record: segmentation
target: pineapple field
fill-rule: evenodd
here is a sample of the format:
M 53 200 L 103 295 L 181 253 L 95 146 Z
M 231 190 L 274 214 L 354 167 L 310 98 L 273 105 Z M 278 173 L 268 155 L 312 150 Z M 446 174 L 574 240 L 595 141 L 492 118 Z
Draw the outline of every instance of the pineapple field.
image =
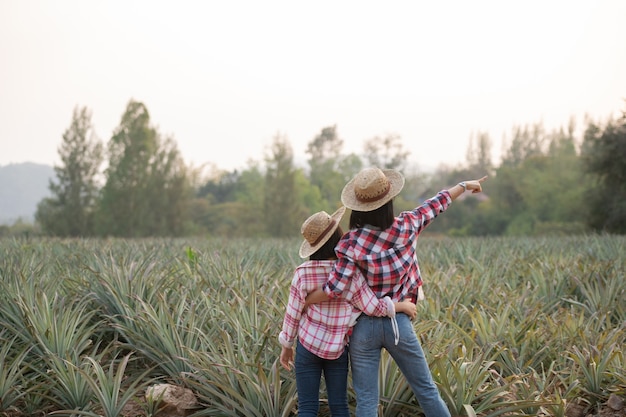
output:
M 79 416 L 132 417 L 160 415 L 160 399 L 144 395 L 151 385 L 166 383 L 192 390 L 198 403 L 187 416 L 234 416 L 285 417 L 298 415 L 295 374 L 279 367 L 279 338 L 293 270 L 302 261 L 297 254 L 299 239 L 32 239 L 0 239 L 0 416 Z M 420 302 L 414 326 L 426 354 L 434 378 L 453 416 L 623 416 L 626 410 L 618 406 L 626 397 L 626 236 L 601 235 L 541 237 L 452 238 L 424 235 L 417 246 L 427 300 Z M 422 411 L 392 359 L 384 351 L 379 372 L 381 417 L 418 416 Z M 320 415 L 330 416 L 322 391 Z M 350 407 L 355 406 L 354 392 L 349 388 Z

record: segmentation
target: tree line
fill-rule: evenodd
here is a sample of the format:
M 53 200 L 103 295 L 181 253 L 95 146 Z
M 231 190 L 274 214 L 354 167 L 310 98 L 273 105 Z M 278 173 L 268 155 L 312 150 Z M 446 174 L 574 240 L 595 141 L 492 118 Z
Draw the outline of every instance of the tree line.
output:
M 305 217 L 319 210 L 335 211 L 343 185 L 366 165 L 397 169 L 405 173 L 406 185 L 394 204 L 397 210 L 411 209 L 440 190 L 461 180 L 490 175 L 484 194 L 478 196 L 466 195 L 466 201 L 451 207 L 456 215 L 446 216 L 431 226 L 434 232 L 459 236 L 569 234 L 593 232 L 626 234 L 626 112 L 618 119 L 602 123 L 586 120 L 583 137 L 576 137 L 574 120 L 564 129 L 547 132 L 541 124 L 514 127 L 504 146 L 499 165 L 494 165 L 491 156 L 491 137 L 480 131 L 469 138 L 465 163 L 455 166 L 440 166 L 433 172 L 421 172 L 408 164 L 408 154 L 398 134 L 372 138 L 364 142 L 362 154 L 344 153 L 337 126 L 324 127 L 307 145 L 307 166 L 296 166 L 289 138 L 277 133 L 260 161 L 251 161 L 245 169 L 229 171 L 214 169 L 208 173 L 185 164 L 173 138 L 164 136 L 153 126 L 147 107 L 139 101 L 130 100 L 108 143 L 103 144 L 94 131 L 90 111 L 85 107 L 74 109 L 70 126 L 64 132 L 58 151 L 61 163 L 54 167 L 56 177 L 48 184 L 52 195 L 38 203 L 35 219 L 41 234 L 66 237 L 172 237 L 193 235 L 232 237 L 294 237 Z

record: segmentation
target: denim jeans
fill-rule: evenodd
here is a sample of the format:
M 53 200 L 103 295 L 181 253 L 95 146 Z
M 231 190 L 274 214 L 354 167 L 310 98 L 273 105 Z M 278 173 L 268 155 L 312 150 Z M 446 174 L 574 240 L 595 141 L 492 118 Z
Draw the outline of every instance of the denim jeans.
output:
M 338 359 L 332 360 L 323 359 L 310 352 L 298 342 L 296 346 L 295 364 L 296 382 L 298 397 L 298 417 L 317 417 L 319 409 L 319 396 L 322 372 L 323 373 L 327 390 L 328 403 L 332 417 L 349 417 L 349 412 L 347 394 L 347 382 L 349 362 L 347 348 Z
M 422 409 L 427 417 L 450 417 L 450 413 L 446 405 L 443 401 L 433 380 L 424 354 L 409 317 L 405 314 L 399 312 L 396 316 L 400 337 L 398 345 L 394 345 L 394 335 L 390 317 L 373 317 L 361 315 L 353 329 L 349 347 L 353 384 L 356 396 L 356 417 L 376 417 L 379 400 L 379 389 L 378 380 L 381 349 L 385 348 L 393 358 L 409 384 Z

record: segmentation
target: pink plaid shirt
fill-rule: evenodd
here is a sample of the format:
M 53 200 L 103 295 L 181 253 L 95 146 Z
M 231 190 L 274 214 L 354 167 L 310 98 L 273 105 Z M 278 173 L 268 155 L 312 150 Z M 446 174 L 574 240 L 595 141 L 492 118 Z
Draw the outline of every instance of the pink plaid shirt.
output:
M 329 274 L 335 262 L 334 260 L 309 260 L 297 267 L 291 284 L 289 299 L 279 340 L 284 347 L 292 347 L 296 337 L 304 347 L 312 353 L 324 359 L 337 359 L 343 351 L 347 342 L 347 334 L 360 310 L 371 316 L 384 316 L 388 314 L 391 301 L 378 300 L 365 281 L 361 274 L 357 274 L 342 297 L 315 304 L 310 305 L 305 309 L 305 299 L 308 293 L 321 287 L 328 279 Z
M 418 236 L 433 219 L 448 208 L 452 201 L 448 190 L 442 190 L 435 196 L 414 209 L 400 213 L 395 219 L 391 227 L 385 230 L 366 228 L 352 229 L 345 234 L 337 245 L 336 252 L 339 258 L 332 271 L 329 279 L 323 288 L 327 295 L 331 298 L 337 297 L 344 292 L 349 285 L 352 277 L 360 271 L 377 297 L 389 296 L 395 302 L 405 299 L 417 303 L 418 289 L 422 283 L 415 247 Z

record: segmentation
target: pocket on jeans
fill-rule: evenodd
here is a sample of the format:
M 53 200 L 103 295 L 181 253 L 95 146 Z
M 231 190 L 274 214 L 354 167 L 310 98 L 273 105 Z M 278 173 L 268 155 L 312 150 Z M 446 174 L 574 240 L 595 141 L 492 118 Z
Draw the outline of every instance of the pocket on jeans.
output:
M 361 315 L 353 328 L 349 343 L 352 345 L 354 344 L 358 344 L 361 346 L 365 345 L 370 344 L 373 338 L 374 328 L 374 320 L 370 317 L 365 315 Z

